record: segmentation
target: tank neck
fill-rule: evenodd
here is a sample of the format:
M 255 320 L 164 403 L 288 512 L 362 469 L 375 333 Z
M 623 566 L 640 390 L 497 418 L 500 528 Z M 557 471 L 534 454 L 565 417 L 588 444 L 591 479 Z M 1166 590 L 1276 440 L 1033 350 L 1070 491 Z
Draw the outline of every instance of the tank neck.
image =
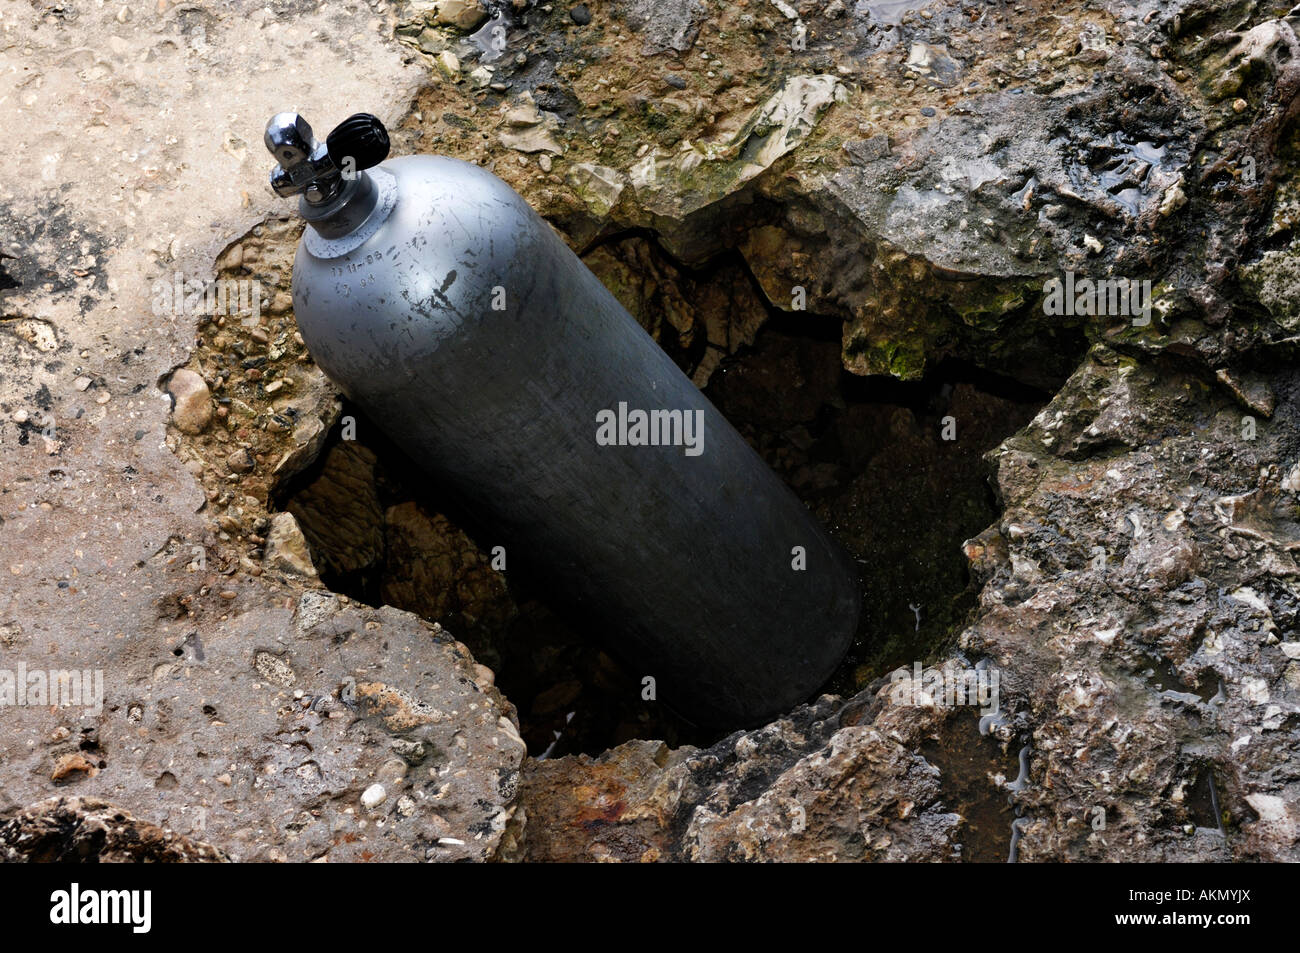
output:
M 323 204 L 299 209 L 308 225 L 303 234 L 303 246 L 317 258 L 328 259 L 345 255 L 362 245 L 381 229 L 397 205 L 398 190 L 396 177 L 381 166 L 365 174 L 365 182 L 356 182 L 356 193 L 350 196 L 345 192 L 327 206 Z
M 344 183 L 337 196 L 328 202 L 317 204 L 310 203 L 305 195 L 300 198 L 299 214 L 323 238 L 332 240 L 342 238 L 359 228 L 373 212 L 379 200 L 379 191 L 370 173 L 363 171 Z

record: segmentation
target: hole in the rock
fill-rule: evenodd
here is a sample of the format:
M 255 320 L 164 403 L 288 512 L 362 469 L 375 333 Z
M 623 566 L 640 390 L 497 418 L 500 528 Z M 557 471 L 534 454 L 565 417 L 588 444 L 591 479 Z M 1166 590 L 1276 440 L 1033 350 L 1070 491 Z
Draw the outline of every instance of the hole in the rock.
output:
M 1226 826 L 1232 823 L 1231 815 L 1225 808 L 1220 797 L 1220 789 L 1216 781 L 1216 773 L 1212 765 L 1205 764 L 1197 767 L 1194 779 L 1184 796 L 1187 817 L 1198 827 L 1225 832 Z
M 751 346 L 722 361 L 704 391 L 860 564 L 866 587 L 860 637 L 825 690 L 849 695 L 897 666 L 930 660 L 954 635 L 975 601 L 960 544 L 996 520 L 998 511 L 981 456 L 1030 421 L 1051 395 L 960 361 L 942 362 L 920 381 L 854 377 L 841 369 L 839 321 L 777 312 L 769 318 Z M 337 431 L 313 467 L 280 489 L 276 502 L 299 520 L 327 586 L 370 605 L 392 604 L 442 623 L 496 673 L 498 685 L 517 708 L 531 754 L 595 753 L 633 738 L 663 739 L 671 745 L 706 745 L 718 740 L 657 703 L 641 701 L 639 681 L 562 616 L 513 557 L 506 575 L 491 567 L 493 542 L 354 406 L 343 412 L 358 418 L 357 441 L 341 441 Z
M 1019 776 L 1019 757 L 1015 747 L 1004 753 L 1000 742 L 992 736 L 981 736 L 975 718 L 958 718 L 950 721 L 941 729 L 938 738 L 929 740 L 922 746 L 920 754 L 940 771 L 940 782 L 944 806 L 963 817 L 960 838 L 963 862 L 1006 863 L 1010 854 L 1013 823 L 1017 815 L 1006 792 L 992 783 L 991 779 L 999 774 L 1010 782 Z
M 1153 665 L 1142 673 L 1158 691 L 1198 697 L 1203 702 L 1209 703 L 1221 690 L 1221 683 L 1219 679 L 1204 678 L 1197 685 L 1189 685 L 1182 679 L 1173 663 L 1167 659 L 1157 657 L 1153 659 Z
M 998 510 L 982 455 L 1028 423 L 1051 395 L 959 360 L 943 361 L 920 381 L 905 382 L 889 377 L 855 377 L 840 367 L 839 323 L 781 315 L 769 321 L 748 353 L 722 365 L 705 392 L 861 565 L 865 596 L 858 640 L 825 690 L 848 695 L 896 667 L 932 658 L 975 604 L 961 544 L 996 520 Z

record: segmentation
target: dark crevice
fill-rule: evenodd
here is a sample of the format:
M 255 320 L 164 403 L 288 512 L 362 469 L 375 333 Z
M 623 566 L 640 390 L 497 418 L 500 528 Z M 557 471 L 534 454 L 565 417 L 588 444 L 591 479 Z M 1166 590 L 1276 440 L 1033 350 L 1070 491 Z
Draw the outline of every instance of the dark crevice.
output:
M 963 862 L 1006 863 L 1010 856 L 1013 824 L 1017 813 L 1007 791 L 992 783 L 991 779 L 1000 776 L 1009 780 L 1018 778 L 1019 761 L 1017 745 L 1004 752 L 1002 743 L 992 736 L 981 736 L 975 718 L 965 717 L 948 721 L 936 737 L 923 743 L 920 753 L 929 763 L 939 769 L 943 807 L 961 815 L 960 858 Z

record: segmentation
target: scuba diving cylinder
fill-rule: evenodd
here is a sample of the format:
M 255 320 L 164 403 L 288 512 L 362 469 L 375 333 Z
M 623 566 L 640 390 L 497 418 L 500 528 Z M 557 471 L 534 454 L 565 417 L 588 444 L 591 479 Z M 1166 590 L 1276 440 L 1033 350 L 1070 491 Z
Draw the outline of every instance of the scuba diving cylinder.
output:
M 862 599 L 852 563 L 804 506 L 538 214 L 506 184 L 479 166 L 446 157 L 412 156 L 388 160 L 388 135 L 375 116 L 351 116 L 320 144 L 301 116 L 281 112 L 268 125 L 264 141 L 278 163 L 270 182 L 279 196 L 300 195 L 299 213 L 307 222 L 292 271 L 294 317 L 311 356 L 328 377 L 421 467 L 454 494 L 475 518 L 569 608 L 658 700 L 703 725 L 737 727 L 759 723 L 805 700 L 829 679 L 854 637 Z

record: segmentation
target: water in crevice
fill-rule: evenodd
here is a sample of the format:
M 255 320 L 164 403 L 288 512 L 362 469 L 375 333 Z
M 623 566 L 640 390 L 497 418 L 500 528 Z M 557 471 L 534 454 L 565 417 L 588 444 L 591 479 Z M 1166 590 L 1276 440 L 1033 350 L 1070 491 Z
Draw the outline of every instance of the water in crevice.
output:
M 944 807 L 962 816 L 962 827 L 957 839 L 961 845 L 960 860 L 965 862 L 1004 863 L 1013 858 L 1014 825 L 1018 817 L 1007 789 L 996 785 L 992 779 L 1000 776 L 1012 787 L 1024 784 L 1024 748 L 1013 745 L 1006 753 L 995 736 L 981 736 L 972 717 L 961 717 L 950 720 L 940 731 L 938 737 L 927 741 L 919 753 L 940 771 L 941 798 Z

